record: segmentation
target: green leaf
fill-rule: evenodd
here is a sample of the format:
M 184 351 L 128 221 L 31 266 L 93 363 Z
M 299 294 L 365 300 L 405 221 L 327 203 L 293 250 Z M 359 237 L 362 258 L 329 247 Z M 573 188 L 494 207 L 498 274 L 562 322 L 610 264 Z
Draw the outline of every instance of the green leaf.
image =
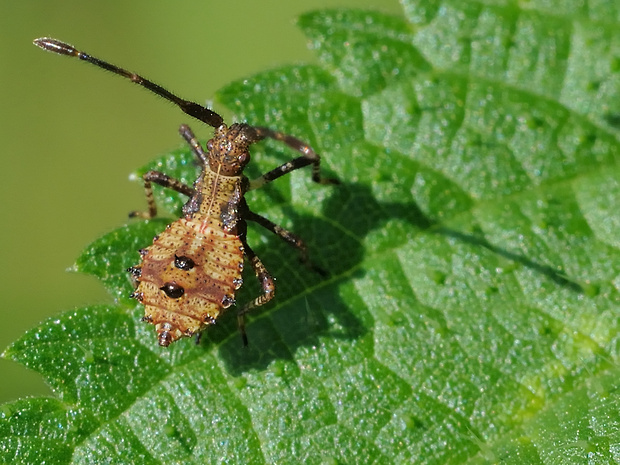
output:
M 620 245 L 619 93 L 620 81 L 619 7 L 611 2 L 495 1 L 403 0 L 405 19 L 347 9 L 304 14 L 298 21 L 320 58 L 320 66 L 292 66 L 266 72 L 227 86 L 218 98 L 249 123 L 277 128 L 306 140 L 322 155 L 323 170 L 341 180 L 338 186 L 313 185 L 308 172 L 297 172 L 246 196 L 253 210 L 304 236 L 316 264 L 330 273 L 324 278 L 300 265 L 296 253 L 268 232 L 252 227 L 248 239 L 278 281 L 278 298 L 249 317 L 250 348 L 242 349 L 233 311 L 206 332 L 199 346 L 186 339 L 166 349 L 158 347 L 152 326 L 139 322 L 143 310 L 127 297 L 133 287 L 124 269 L 139 262 L 137 250 L 148 245 L 169 219 L 130 223 L 95 241 L 76 262 L 76 270 L 100 277 L 115 303 L 76 310 L 42 323 L 8 348 L 3 355 L 43 374 L 58 398 L 22 400 L 0 408 L 0 461 L 14 463 L 430 463 L 531 463 L 620 463 L 619 325 Z M 288 148 L 269 140 L 256 146 L 248 174 L 253 177 L 295 156 Z M 190 183 L 197 170 L 187 149 L 160 158 L 137 173 L 156 168 Z M 155 198 L 171 217 L 178 215 L 184 198 L 159 190 Z M 250 274 L 237 300 L 244 303 L 259 292 Z

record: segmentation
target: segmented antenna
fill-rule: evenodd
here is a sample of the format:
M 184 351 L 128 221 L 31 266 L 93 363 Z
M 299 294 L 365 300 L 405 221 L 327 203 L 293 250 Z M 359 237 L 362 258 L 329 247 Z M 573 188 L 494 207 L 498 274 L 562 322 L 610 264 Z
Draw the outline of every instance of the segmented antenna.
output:
M 223 124 L 223 120 L 221 116 L 213 111 L 196 103 L 181 98 L 149 80 L 135 73 L 126 70 L 80 51 L 68 44 L 52 38 L 45 37 L 33 40 L 35 45 L 45 50 L 58 54 L 76 57 L 106 70 L 124 77 L 175 104 L 184 112 L 189 115 L 215 128 L 219 127 Z

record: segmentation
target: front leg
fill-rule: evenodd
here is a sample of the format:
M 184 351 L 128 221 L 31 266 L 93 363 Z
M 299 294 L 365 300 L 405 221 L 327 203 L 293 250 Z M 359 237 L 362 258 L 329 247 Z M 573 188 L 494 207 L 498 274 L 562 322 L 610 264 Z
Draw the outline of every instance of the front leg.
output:
M 253 127 L 258 137 L 256 141 L 266 138 L 271 138 L 283 142 L 291 148 L 301 153 L 302 155 L 264 174 L 260 177 L 250 181 L 249 190 L 253 190 L 282 176 L 290 172 L 306 166 L 312 164 L 312 180 L 317 183 L 322 184 L 339 184 L 338 179 L 328 178 L 322 178 L 320 171 L 320 156 L 309 145 L 290 135 L 263 127 Z
M 190 127 L 184 124 L 180 126 L 179 131 L 180 134 L 185 140 L 192 150 L 195 156 L 201 161 L 202 165 L 207 166 L 208 164 L 208 154 L 204 150 L 198 141 Z
M 191 198 L 195 193 L 195 189 L 187 185 L 176 179 L 172 178 L 161 172 L 152 170 L 145 173 L 142 177 L 144 181 L 145 194 L 147 199 L 148 211 L 134 211 L 130 212 L 129 217 L 138 217 L 148 219 L 155 217 L 157 213 L 157 209 L 153 195 L 152 184 L 153 182 L 166 188 L 172 189 Z

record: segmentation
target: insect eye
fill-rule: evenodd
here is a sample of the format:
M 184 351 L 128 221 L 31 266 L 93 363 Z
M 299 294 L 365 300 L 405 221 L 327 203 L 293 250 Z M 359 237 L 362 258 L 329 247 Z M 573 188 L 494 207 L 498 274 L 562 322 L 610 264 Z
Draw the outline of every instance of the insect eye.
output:
M 169 282 L 164 284 L 160 289 L 170 298 L 177 299 L 184 295 L 184 288 L 181 286 L 173 282 Z
M 250 160 L 250 153 L 246 151 L 245 151 L 240 154 L 238 159 L 241 166 L 245 166 Z
M 179 269 L 186 271 L 188 271 L 195 267 L 195 263 L 191 258 L 184 256 L 179 256 L 175 255 L 174 266 Z

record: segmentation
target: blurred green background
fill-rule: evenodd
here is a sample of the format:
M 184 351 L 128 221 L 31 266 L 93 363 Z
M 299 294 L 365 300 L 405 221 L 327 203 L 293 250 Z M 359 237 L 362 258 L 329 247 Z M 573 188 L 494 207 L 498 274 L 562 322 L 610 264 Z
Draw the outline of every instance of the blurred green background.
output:
M 104 233 L 125 223 L 128 211 L 146 206 L 141 186 L 127 181 L 130 172 L 157 155 L 182 144 L 176 130 L 181 123 L 189 122 L 202 140 L 210 135 L 209 129 L 183 115 L 177 108 L 122 79 L 77 60 L 44 52 L 31 44 L 34 38 L 48 36 L 64 40 L 92 54 L 144 75 L 181 96 L 202 103 L 213 98 L 215 91 L 230 81 L 288 63 L 317 62 L 293 20 L 302 12 L 322 8 L 347 7 L 368 8 L 396 14 L 401 11 L 397 0 L 348 0 L 196 1 L 30 1 L 0 1 L 0 87 L 1 91 L 0 134 L 2 168 L 1 199 L 4 220 L 0 230 L 1 262 L 0 350 L 48 316 L 76 307 L 110 300 L 96 279 L 65 272 L 85 245 Z M 39 376 L 14 363 L 0 359 L 0 402 L 50 392 Z M 214 108 L 227 118 L 231 115 L 216 102 Z

